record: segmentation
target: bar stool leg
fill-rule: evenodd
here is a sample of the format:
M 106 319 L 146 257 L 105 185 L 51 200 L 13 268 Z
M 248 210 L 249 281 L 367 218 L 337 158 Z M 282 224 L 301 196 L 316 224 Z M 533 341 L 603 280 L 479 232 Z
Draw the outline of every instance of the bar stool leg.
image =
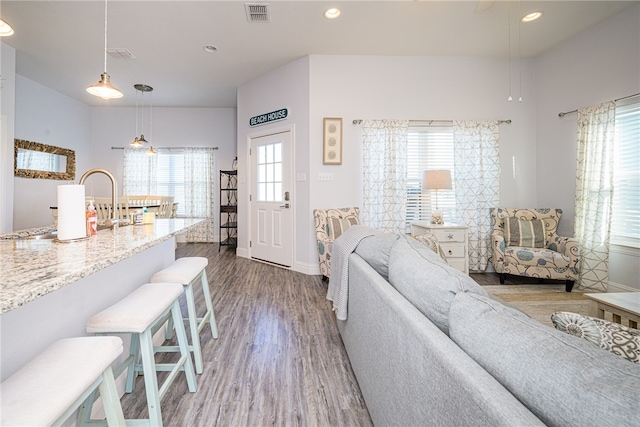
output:
M 162 420 L 160 402 L 160 397 L 158 391 L 158 385 L 155 366 L 153 345 L 151 327 L 140 334 L 137 334 L 140 342 L 140 349 L 147 401 L 148 405 L 149 419 L 149 425 L 162 427 Z M 135 369 L 130 369 L 130 371 L 135 371 Z
M 214 311 L 212 305 L 212 300 L 209 289 L 208 281 L 205 270 L 203 270 L 201 277 L 202 286 L 204 298 L 207 310 L 207 314 L 205 314 L 205 319 L 204 317 L 203 322 L 207 320 L 207 315 L 211 328 L 212 332 L 212 336 L 215 340 L 219 337 Z
M 131 334 L 130 347 L 130 354 L 126 368 L 127 372 L 127 378 L 125 390 L 126 393 L 132 393 L 134 389 L 135 385 L 135 379 L 137 375 L 137 372 L 135 368 L 138 360 L 138 356 L 140 351 L 140 340 L 137 334 Z
M 120 401 L 119 395 L 113 374 L 112 368 L 108 367 L 102 375 L 103 380 L 99 387 L 100 394 L 102 401 L 108 425 L 119 426 L 125 426 L 125 421 Z
M 193 286 L 190 284 L 185 287 L 185 293 L 188 310 L 188 319 L 190 330 L 192 344 L 190 346 L 193 350 L 195 362 L 195 370 L 197 374 L 201 374 L 203 371 L 203 360 L 198 328 L 198 321 L 196 317 L 196 310 Z
M 186 358 L 184 368 L 188 386 L 189 392 L 197 392 L 197 384 L 192 362 L 191 359 L 191 353 L 188 347 L 188 343 L 184 326 L 182 315 L 178 301 L 176 300 L 171 308 L 172 316 L 174 320 L 175 329 L 180 349 L 181 357 Z M 153 345 L 151 349 L 153 352 Z

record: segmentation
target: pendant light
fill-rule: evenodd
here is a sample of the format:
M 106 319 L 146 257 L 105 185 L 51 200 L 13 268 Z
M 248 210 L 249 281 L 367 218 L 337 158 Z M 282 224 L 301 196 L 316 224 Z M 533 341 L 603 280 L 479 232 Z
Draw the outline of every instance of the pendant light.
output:
M 104 48 L 104 71 L 101 75 L 99 82 L 95 84 L 88 86 L 86 90 L 91 94 L 106 99 L 122 98 L 123 94 L 121 91 L 111 84 L 109 75 L 107 72 L 107 24 L 108 20 L 107 7 L 107 0 L 105 0 L 105 22 L 104 29 L 105 27 Z
M 2 19 L 0 19 L 0 37 L 9 36 L 13 35 L 14 31 L 10 24 L 9 24 L 5 21 Z
M 141 148 L 143 147 L 143 143 L 139 141 L 138 134 L 138 130 L 139 116 L 138 112 L 139 108 L 138 94 L 138 90 L 136 88 L 136 95 L 135 93 L 136 100 L 135 113 L 136 111 L 135 126 L 135 136 L 134 140 L 129 144 L 133 148 Z M 135 89 L 135 84 L 134 87 Z
M 142 148 L 144 144 L 150 142 L 145 139 L 144 132 L 144 92 L 152 92 L 153 88 L 151 86 L 144 84 L 135 84 L 134 87 L 136 90 L 136 136 L 133 141 L 130 145 L 135 148 Z M 138 99 L 138 92 L 141 93 L 141 107 L 139 110 Z M 140 125 L 141 131 L 139 138 L 137 135 L 138 133 L 138 124 L 140 120 L 141 126 Z

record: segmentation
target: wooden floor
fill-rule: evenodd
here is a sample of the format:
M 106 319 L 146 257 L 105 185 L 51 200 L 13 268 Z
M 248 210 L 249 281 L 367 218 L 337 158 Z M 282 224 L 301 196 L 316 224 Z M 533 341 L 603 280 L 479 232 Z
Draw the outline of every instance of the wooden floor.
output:
M 180 374 L 161 402 L 164 426 L 372 426 L 371 421 L 340 337 L 330 303 L 326 298 L 327 285 L 317 276 L 309 276 L 238 257 L 233 250 L 223 247 L 219 254 L 217 244 L 179 244 L 176 257 L 203 256 L 209 259 L 207 272 L 220 338 L 213 340 L 208 325 L 201 334 L 205 372 L 198 376 L 199 390 L 189 394 L 184 376 Z M 143 381 L 139 376 L 134 392 L 123 397 L 122 402 L 126 418 L 145 418 L 147 413 Z M 204 311 L 201 288 L 194 287 L 200 314 Z M 177 355 L 161 355 L 157 360 L 170 360 Z
M 217 244 L 178 244 L 176 257 L 201 256 L 209 258 L 207 272 L 220 338 L 213 341 L 208 325 L 201 334 L 205 370 L 198 378 L 199 390 L 189 394 L 183 374 L 178 377 L 161 402 L 164 425 L 185 427 L 202 426 L 371 426 L 372 423 L 340 337 L 330 303 L 326 298 L 327 284 L 317 276 L 309 276 L 236 256 L 232 249 L 223 247 L 219 253 Z M 143 381 L 139 376 L 134 392 L 121 398 L 126 418 L 145 418 L 147 413 Z M 471 274 L 472 278 L 487 288 L 499 285 L 498 274 Z M 527 287 L 527 279 L 513 278 L 508 283 L 519 283 L 518 290 L 540 288 L 536 281 Z M 201 288 L 195 287 L 199 313 L 205 312 Z M 177 354 L 157 355 L 157 361 L 175 360 Z M 544 286 L 564 290 L 564 282 Z

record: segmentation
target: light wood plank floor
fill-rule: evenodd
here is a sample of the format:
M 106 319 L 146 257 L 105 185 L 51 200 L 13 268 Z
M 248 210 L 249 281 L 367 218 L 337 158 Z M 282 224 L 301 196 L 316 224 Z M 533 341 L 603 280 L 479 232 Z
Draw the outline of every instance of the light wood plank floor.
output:
M 223 247 L 219 254 L 217 244 L 179 244 L 176 257 L 201 256 L 209 258 L 207 272 L 220 338 L 213 340 L 208 325 L 201 334 L 205 372 L 198 376 L 199 390 L 189 394 L 183 374 L 178 377 L 161 402 L 164 424 L 170 426 L 372 426 L 371 421 L 338 331 L 335 318 L 326 295 L 327 285 L 317 276 L 309 276 L 235 256 L 234 251 Z M 144 418 L 147 414 L 143 380 L 139 376 L 134 393 L 122 397 L 125 418 Z M 204 310 L 201 288 L 194 287 L 200 314 Z M 176 354 L 156 356 L 158 361 L 175 360 Z
M 220 337 L 213 341 L 208 325 L 201 334 L 205 370 L 198 378 L 199 390 L 189 394 L 183 374 L 178 377 L 161 403 L 165 426 L 252 426 L 371 426 L 372 423 L 340 337 L 330 303 L 326 298 L 327 284 L 317 276 L 309 276 L 236 256 L 233 250 L 223 247 L 219 253 L 217 244 L 178 244 L 176 257 L 200 256 L 209 258 L 207 273 Z M 143 380 L 139 376 L 134 392 L 123 397 L 122 402 L 126 418 L 145 418 L 147 414 Z M 527 278 L 510 278 L 518 284 L 513 290 L 538 292 L 541 288 L 564 290 L 564 283 L 541 286 L 535 281 L 527 285 Z M 499 287 L 498 274 L 471 274 L 472 278 L 487 288 Z M 205 312 L 201 288 L 195 286 L 195 294 L 199 313 Z M 157 355 L 157 362 L 176 360 L 177 354 Z M 543 318 L 548 318 L 546 306 Z

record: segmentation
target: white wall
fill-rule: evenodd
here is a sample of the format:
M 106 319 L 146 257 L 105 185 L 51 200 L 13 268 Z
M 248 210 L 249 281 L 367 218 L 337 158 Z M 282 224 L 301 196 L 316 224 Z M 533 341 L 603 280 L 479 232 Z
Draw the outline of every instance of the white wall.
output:
M 76 183 L 82 172 L 90 167 L 91 125 L 91 110 L 89 106 L 59 93 L 22 76 L 16 74 L 15 138 L 32 141 L 74 150 L 76 158 Z M 57 205 L 57 185 L 66 184 L 67 181 L 14 177 L 14 201 L 13 226 L 14 230 L 50 225 L 54 222 L 48 207 Z M 4 192 L 1 197 L 5 199 Z
M 299 172 L 307 175 L 306 181 L 296 181 L 292 199 L 294 207 L 294 270 L 314 274 L 318 268 L 315 252 L 309 253 L 308 247 L 311 242 L 309 231 L 310 224 L 309 189 L 309 85 L 308 81 L 309 69 L 309 57 L 288 64 L 240 86 L 238 90 L 238 157 L 239 161 L 238 178 L 239 182 L 238 239 L 238 247 L 237 254 L 241 256 L 249 256 L 249 187 L 247 183 L 247 172 L 249 164 L 248 150 L 249 138 L 252 134 L 285 127 L 293 126 L 294 179 Z M 289 108 L 289 115 L 287 119 L 269 124 L 253 127 L 248 126 L 250 117 L 277 110 L 283 108 Z
M 562 207 L 564 214 L 559 225 L 559 235 L 573 236 L 577 139 L 577 113 L 558 118 L 558 113 L 569 111 L 630 95 L 640 93 L 640 4 L 631 8 L 536 58 L 536 92 L 537 166 L 536 171 L 538 204 L 543 207 Z M 640 262 L 639 251 L 628 248 L 612 247 L 610 257 L 610 281 L 632 288 L 640 289 L 638 278 Z
M 273 71 L 240 87 L 238 93 L 238 151 L 240 159 L 246 159 L 246 134 L 251 132 L 246 123 L 251 116 L 295 104 L 289 122 L 296 124 L 296 173 L 305 172 L 307 176 L 307 183 L 297 182 L 296 223 L 296 264 L 312 266 L 316 275 L 318 270 L 314 227 L 312 213 L 313 208 L 361 206 L 361 159 L 360 128 L 351 124 L 353 119 L 512 119 L 512 125 L 501 125 L 502 200 L 504 205 L 535 205 L 535 160 L 534 91 L 531 61 L 523 61 L 523 103 L 508 102 L 508 61 L 466 58 L 389 57 L 367 56 L 330 56 L 314 55 Z M 343 117 L 343 163 L 339 166 L 322 166 L 322 117 Z M 248 201 L 247 189 L 240 184 L 239 253 L 244 253 L 248 247 L 246 208 L 242 207 L 242 201 Z M 308 104 L 309 139 L 299 126 L 307 121 L 301 113 L 306 109 Z M 333 173 L 333 182 L 318 182 L 319 172 Z M 511 170 L 512 158 L 516 158 L 517 172 L 515 179 Z M 246 167 L 243 161 L 240 171 L 241 181 Z M 309 193 L 300 193 L 306 187 Z M 270 126 L 283 126 L 281 122 Z M 301 196 L 309 198 L 307 203 Z
M 5 233 L 13 230 L 14 160 L 14 144 L 15 106 L 15 67 L 16 53 L 15 49 L 3 43 L 0 43 L 0 75 L 2 79 L 0 83 L 0 233 Z

